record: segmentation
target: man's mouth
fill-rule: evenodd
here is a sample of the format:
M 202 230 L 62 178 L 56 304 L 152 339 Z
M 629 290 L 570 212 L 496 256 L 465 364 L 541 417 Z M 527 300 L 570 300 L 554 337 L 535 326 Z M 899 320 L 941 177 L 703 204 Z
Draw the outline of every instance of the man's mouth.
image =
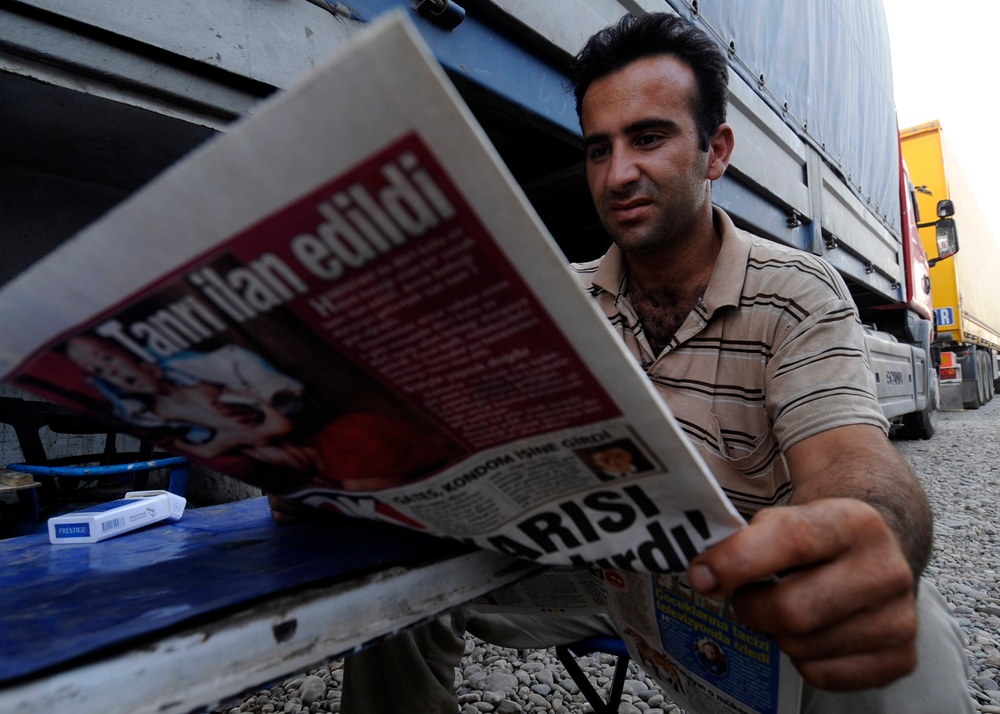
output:
M 609 210 L 616 220 L 623 222 L 631 221 L 640 218 L 651 204 L 650 200 L 643 198 L 635 198 L 624 201 L 612 201 L 609 205 Z

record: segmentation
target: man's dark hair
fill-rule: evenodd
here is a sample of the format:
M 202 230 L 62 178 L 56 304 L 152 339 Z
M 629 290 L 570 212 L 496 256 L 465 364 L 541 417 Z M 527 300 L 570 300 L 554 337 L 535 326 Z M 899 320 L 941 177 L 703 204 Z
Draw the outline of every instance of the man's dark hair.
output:
M 728 67 L 726 58 L 709 36 L 682 18 L 665 13 L 647 13 L 638 18 L 627 14 L 616 23 L 601 30 L 591 37 L 571 64 L 570 70 L 578 117 L 581 112 L 583 97 L 593 82 L 616 72 L 641 59 L 659 55 L 671 55 L 685 63 L 694 73 L 698 89 L 698 95 L 692 108 L 703 150 L 707 151 L 709 138 L 725 120 L 728 95 Z

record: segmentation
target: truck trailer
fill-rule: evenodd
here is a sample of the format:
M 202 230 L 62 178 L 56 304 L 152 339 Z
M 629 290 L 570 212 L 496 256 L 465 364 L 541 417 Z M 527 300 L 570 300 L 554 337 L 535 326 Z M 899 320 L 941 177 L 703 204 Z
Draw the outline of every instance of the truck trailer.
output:
M 934 207 L 944 200 L 951 201 L 955 214 L 954 219 L 962 250 L 953 257 L 933 264 L 930 272 L 937 333 L 933 346 L 936 352 L 943 405 L 947 408 L 977 409 L 992 399 L 1000 373 L 996 367 L 1000 352 L 1000 284 L 996 279 L 996 269 L 1000 264 L 1000 246 L 988 220 L 951 150 L 940 122 L 933 121 L 900 131 L 903 153 L 916 189 L 919 216 L 933 215 Z M 933 225 L 921 228 L 922 243 L 930 250 L 935 245 L 937 237 Z
M 666 11 L 687 17 L 713 37 L 730 59 L 730 121 L 738 140 L 730 170 L 713 188 L 713 196 L 738 225 L 766 238 L 822 256 L 844 276 L 868 330 L 869 355 L 885 414 L 902 436 L 930 438 L 938 402 L 937 373 L 930 353 L 933 334 L 928 260 L 915 228 L 911 189 L 902 166 L 894 107 L 888 33 L 880 0 L 773 0 L 767 3 L 702 3 L 692 0 L 247 0 L 155 2 L 130 0 L 0 0 L 0 88 L 5 104 L 0 131 L 17 139 L 0 152 L 0 183 L 7 199 L 0 208 L 7 246 L 0 284 L 134 191 L 168 165 L 316 65 L 383 12 L 406 9 L 570 262 L 600 257 L 609 242 L 591 204 L 584 175 L 579 126 L 566 81 L 568 63 L 589 35 L 627 12 Z

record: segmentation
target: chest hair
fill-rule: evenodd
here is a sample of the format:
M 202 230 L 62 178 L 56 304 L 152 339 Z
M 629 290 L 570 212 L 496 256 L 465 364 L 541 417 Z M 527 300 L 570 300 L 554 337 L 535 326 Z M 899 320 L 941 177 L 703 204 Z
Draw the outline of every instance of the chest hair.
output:
M 700 281 L 695 285 L 679 289 L 661 288 L 654 291 L 647 291 L 635 285 L 630 287 L 630 298 L 646 337 L 653 351 L 654 356 L 659 355 L 672 339 L 677 331 L 703 295 L 707 286 L 707 281 Z

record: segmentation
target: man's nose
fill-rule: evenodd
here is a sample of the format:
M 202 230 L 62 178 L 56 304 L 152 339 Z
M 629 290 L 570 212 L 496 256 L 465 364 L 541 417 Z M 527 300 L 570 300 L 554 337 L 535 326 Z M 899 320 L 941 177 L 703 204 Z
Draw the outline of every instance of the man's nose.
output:
M 608 180 L 609 189 L 616 191 L 626 189 L 640 178 L 640 170 L 633 154 L 626 150 L 617 150 L 611 153 Z

